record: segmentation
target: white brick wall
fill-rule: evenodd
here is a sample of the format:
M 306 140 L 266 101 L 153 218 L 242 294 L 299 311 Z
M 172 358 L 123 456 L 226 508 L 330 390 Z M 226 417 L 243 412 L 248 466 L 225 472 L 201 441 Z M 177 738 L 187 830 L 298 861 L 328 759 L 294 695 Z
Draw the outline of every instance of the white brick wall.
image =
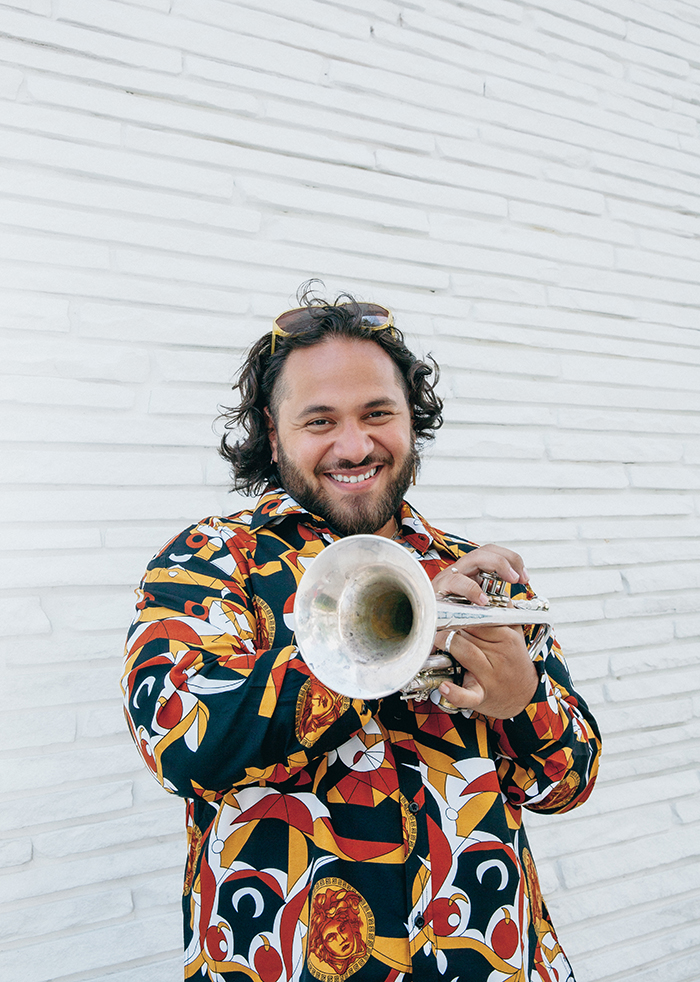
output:
M 411 499 L 433 519 L 476 540 L 510 543 L 524 554 L 538 589 L 556 600 L 560 636 L 574 672 L 605 729 L 606 753 L 597 794 L 573 815 L 529 821 L 543 885 L 580 982 L 687 982 L 700 979 L 700 453 L 699 214 L 700 8 L 694 0 L 308 0 L 0 0 L 0 241 L 2 354 L 0 514 L 3 713 L 0 723 L 0 978 L 33 982 L 176 982 L 180 977 L 180 872 L 183 862 L 182 807 L 150 781 L 126 735 L 118 700 L 120 652 L 135 585 L 151 552 L 189 520 L 235 508 L 210 426 L 243 351 L 309 275 L 390 305 L 416 346 L 442 361 L 448 420 Z

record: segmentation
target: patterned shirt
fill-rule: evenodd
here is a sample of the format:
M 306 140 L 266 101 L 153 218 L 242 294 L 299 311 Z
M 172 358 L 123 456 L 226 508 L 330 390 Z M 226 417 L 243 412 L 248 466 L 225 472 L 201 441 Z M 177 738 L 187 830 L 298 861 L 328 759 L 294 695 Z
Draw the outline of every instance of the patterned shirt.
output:
M 210 517 L 179 534 L 152 560 L 145 575 L 127 645 L 124 684 L 128 725 L 147 765 L 166 790 L 185 797 L 189 851 L 184 881 L 185 978 L 235 982 L 342 982 L 400 982 L 411 977 L 422 982 L 564 981 L 574 977 L 549 920 L 521 819 L 522 806 L 545 812 L 567 811 L 587 798 L 595 779 L 600 744 L 596 724 L 572 684 L 558 645 L 552 641 L 535 660 L 540 682 L 530 705 L 512 720 L 489 719 L 476 712 L 447 713 L 434 701 L 403 701 L 398 694 L 369 702 L 327 690 L 310 672 L 294 643 L 293 604 L 298 581 L 315 556 L 337 537 L 324 520 L 305 511 L 282 490 L 264 493 L 255 509 L 224 518 Z M 405 502 L 400 515 L 402 540 L 431 578 L 475 545 L 435 530 Z

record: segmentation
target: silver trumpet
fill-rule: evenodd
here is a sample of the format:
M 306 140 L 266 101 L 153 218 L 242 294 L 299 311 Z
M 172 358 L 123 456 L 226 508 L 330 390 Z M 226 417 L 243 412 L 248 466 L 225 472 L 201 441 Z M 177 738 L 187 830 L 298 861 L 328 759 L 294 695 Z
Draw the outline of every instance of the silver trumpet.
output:
M 431 653 L 436 630 L 455 630 L 477 626 L 520 625 L 541 625 L 528 647 L 532 659 L 543 649 L 551 633 L 548 602 L 542 598 L 509 601 L 504 582 L 494 574 L 482 573 L 482 588 L 491 599 L 491 605 L 482 608 L 452 594 L 438 600 L 426 572 L 412 553 L 396 542 L 376 535 L 356 535 L 342 538 L 321 551 L 303 575 L 296 594 L 294 610 L 296 642 L 309 668 L 322 683 L 334 691 L 354 698 L 377 699 L 400 691 L 403 699 L 425 700 L 445 679 L 459 682 L 461 668 L 447 652 Z M 443 707 L 455 711 L 445 699 Z

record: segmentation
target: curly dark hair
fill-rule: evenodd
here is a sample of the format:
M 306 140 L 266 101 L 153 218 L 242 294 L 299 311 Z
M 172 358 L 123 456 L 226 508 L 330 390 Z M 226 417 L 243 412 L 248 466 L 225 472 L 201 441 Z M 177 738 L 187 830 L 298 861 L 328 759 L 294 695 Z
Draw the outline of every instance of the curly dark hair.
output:
M 266 406 L 277 423 L 278 400 L 275 388 L 289 354 L 297 348 L 310 347 L 333 337 L 373 341 L 388 354 L 396 366 L 397 377 L 404 388 L 412 415 L 417 449 L 434 438 L 435 432 L 442 424 L 442 401 L 433 389 L 440 375 L 436 362 L 429 356 L 430 365 L 420 360 L 405 346 L 403 334 L 394 326 L 375 331 L 362 324 L 362 312 L 355 298 L 348 294 L 340 294 L 332 305 L 316 294 L 311 280 L 301 285 L 297 294 L 299 305 L 308 307 L 312 318 L 311 323 L 287 337 L 276 336 L 274 353 L 271 353 L 272 332 L 263 335 L 251 348 L 232 389 L 240 391 L 241 399 L 239 406 L 223 409 L 220 415 L 226 430 L 221 440 L 219 453 L 231 464 L 234 482 L 232 489 L 253 495 L 259 494 L 267 485 L 280 483 L 276 465 L 272 460 L 265 411 Z M 245 436 L 229 444 L 230 430 L 241 428 Z

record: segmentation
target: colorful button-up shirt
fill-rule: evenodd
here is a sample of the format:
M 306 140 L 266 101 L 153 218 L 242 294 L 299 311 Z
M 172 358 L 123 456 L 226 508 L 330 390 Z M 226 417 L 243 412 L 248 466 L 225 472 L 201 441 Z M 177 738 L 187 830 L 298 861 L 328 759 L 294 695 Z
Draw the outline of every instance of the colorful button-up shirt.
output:
M 147 765 L 167 790 L 185 797 L 189 851 L 184 881 L 185 978 L 227 981 L 250 979 L 260 982 L 340 982 L 352 976 L 359 982 L 430 982 L 563 981 L 574 977 L 549 920 L 521 819 L 522 806 L 545 812 L 566 811 L 587 798 L 595 778 L 600 739 L 584 701 L 576 695 L 556 642 L 535 658 L 540 680 L 531 704 L 512 720 L 491 720 L 477 713 L 447 714 L 436 701 L 402 701 L 398 694 L 372 702 L 348 698 L 324 687 L 309 671 L 294 642 L 293 604 L 298 581 L 318 553 L 338 536 L 279 489 L 264 494 L 253 511 L 202 520 L 168 543 L 148 566 L 127 644 L 124 686 L 129 726 Z M 474 545 L 434 529 L 404 502 L 401 515 L 401 537 L 431 578 Z

